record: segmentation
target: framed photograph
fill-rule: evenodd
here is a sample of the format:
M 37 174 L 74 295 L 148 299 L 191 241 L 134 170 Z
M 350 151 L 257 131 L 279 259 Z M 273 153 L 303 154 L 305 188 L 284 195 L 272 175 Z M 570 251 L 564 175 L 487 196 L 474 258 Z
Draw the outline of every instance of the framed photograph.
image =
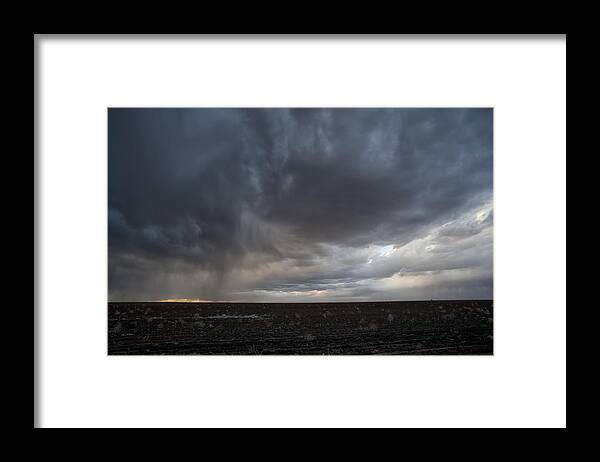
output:
M 34 36 L 35 211 L 34 427 L 391 427 L 395 428 L 566 427 L 566 36 L 276 36 L 39 36 Z
M 108 354 L 276 354 L 280 355 L 393 354 L 493 354 L 493 207 L 492 180 L 493 108 L 108 108 Z

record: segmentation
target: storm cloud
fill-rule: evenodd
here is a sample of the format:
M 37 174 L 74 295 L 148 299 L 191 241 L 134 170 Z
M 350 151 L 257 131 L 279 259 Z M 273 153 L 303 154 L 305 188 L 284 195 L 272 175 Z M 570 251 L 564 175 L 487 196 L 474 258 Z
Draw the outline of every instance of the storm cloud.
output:
M 493 226 L 492 193 L 492 109 L 139 109 L 111 108 L 108 115 L 108 225 L 109 301 L 185 298 L 208 300 L 257 301 L 397 300 L 441 298 L 492 298 Z

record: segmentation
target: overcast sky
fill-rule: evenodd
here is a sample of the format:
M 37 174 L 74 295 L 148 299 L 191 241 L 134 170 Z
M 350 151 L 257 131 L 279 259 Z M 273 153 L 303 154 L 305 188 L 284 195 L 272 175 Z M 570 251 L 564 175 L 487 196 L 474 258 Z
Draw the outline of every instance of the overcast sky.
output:
M 110 301 L 180 299 L 239 301 L 336 301 L 493 298 L 492 109 L 117 109 L 108 109 L 108 183 L 109 295 Z

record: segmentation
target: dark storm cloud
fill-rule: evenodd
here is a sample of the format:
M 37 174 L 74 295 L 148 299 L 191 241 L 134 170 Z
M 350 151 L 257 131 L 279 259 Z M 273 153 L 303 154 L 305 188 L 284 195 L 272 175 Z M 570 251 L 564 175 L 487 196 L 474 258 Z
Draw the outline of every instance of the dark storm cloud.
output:
M 109 298 L 114 299 L 148 299 L 178 297 L 209 299 L 249 299 L 313 293 L 328 298 L 356 298 L 386 293 L 398 298 L 422 296 L 419 275 L 429 277 L 429 293 L 437 286 L 442 292 L 491 297 L 492 110 L 484 109 L 109 109 Z M 414 285 L 405 285 L 398 274 L 412 274 Z

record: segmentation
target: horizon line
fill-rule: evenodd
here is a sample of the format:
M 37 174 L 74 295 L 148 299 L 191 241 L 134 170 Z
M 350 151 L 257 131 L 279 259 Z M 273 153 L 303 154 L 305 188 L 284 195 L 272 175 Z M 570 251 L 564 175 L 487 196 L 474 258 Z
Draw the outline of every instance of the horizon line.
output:
M 382 303 L 405 302 L 438 302 L 461 301 L 493 301 L 495 298 L 476 298 L 454 299 L 437 299 L 433 298 L 431 299 L 392 300 L 354 301 L 312 301 L 308 302 L 298 301 L 281 301 L 275 302 L 271 301 L 267 302 L 253 301 L 220 301 L 198 300 L 146 300 L 124 301 L 109 301 L 106 303 L 167 303 L 190 304 L 266 304 L 305 304 L 350 303 Z

